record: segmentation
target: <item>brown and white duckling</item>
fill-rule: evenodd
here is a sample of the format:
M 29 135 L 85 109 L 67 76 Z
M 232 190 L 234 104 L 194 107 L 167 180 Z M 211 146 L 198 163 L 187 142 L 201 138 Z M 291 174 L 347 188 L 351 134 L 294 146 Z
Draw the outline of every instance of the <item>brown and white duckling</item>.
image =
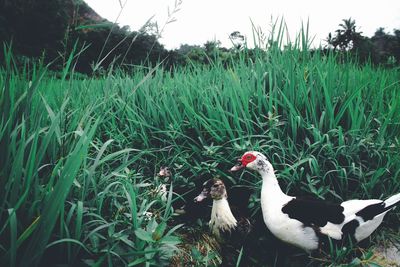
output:
M 155 182 L 155 187 L 153 191 L 161 200 L 162 201 L 166 203 L 169 190 L 169 181 L 172 175 L 171 171 L 168 167 L 164 167 L 162 166 L 157 174 Z
M 166 202 L 168 197 L 169 192 L 172 181 L 172 172 L 170 168 L 166 166 L 161 166 L 159 171 L 157 174 L 156 180 L 158 184 L 155 189 L 156 193 L 160 197 L 161 201 Z M 180 215 L 185 214 L 185 205 L 181 203 L 178 203 L 178 207 L 175 202 L 174 205 L 174 210 L 175 214 Z M 174 193 L 177 193 L 176 188 L 174 188 Z
M 212 233 L 218 237 L 227 236 L 225 235 L 233 236 L 231 235 L 237 236 L 240 238 L 247 236 L 250 231 L 251 227 L 250 221 L 246 218 L 241 216 L 236 218 L 232 212 L 228 201 L 228 197 L 225 185 L 222 180 L 216 178 L 206 181 L 203 185 L 203 189 L 201 193 L 193 200 L 196 202 L 200 202 L 207 198 L 211 197 L 213 200 L 211 215 L 211 220 L 210 218 L 209 225 Z
M 161 166 L 163 167 L 160 167 L 160 172 L 159 170 L 158 176 L 164 178 L 164 181 L 167 182 L 170 178 L 172 175 L 170 168 L 165 166 Z

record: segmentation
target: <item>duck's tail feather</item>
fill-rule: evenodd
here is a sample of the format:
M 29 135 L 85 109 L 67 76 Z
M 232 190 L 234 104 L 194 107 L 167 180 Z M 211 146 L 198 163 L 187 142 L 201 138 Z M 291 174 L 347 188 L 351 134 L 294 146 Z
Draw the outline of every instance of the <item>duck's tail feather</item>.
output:
M 391 209 L 392 208 L 399 204 L 400 204 L 400 193 L 399 193 L 397 194 L 396 194 L 390 197 L 384 201 L 385 205 L 385 210 Z
M 384 201 L 369 205 L 365 207 L 356 213 L 356 216 L 360 216 L 364 221 L 372 220 L 374 217 L 382 214 L 383 215 L 400 203 L 400 193 L 397 194 L 390 197 Z

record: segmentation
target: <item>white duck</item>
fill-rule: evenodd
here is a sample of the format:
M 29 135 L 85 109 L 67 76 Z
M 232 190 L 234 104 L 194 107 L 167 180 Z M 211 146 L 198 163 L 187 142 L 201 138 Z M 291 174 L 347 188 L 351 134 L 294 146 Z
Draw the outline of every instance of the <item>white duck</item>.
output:
M 234 166 L 230 171 L 237 171 L 245 167 L 249 169 L 257 171 L 262 177 L 261 204 L 264 221 L 269 230 L 279 239 L 309 252 L 320 248 L 326 241 L 328 237 L 333 240 L 342 241 L 350 238 L 354 241 L 358 242 L 368 237 L 381 223 L 386 213 L 400 203 L 400 193 L 392 196 L 384 201 L 376 199 L 364 200 L 351 200 L 336 204 L 331 203 L 320 200 L 310 200 L 289 196 L 282 192 L 271 164 L 263 154 L 253 151 L 245 153 L 239 161 L 239 165 Z

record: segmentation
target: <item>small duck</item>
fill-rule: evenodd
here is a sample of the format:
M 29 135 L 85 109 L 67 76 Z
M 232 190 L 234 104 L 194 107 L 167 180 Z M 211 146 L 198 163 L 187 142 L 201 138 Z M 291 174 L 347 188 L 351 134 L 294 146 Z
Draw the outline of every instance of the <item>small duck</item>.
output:
M 400 193 L 394 195 L 383 201 L 378 199 L 360 200 L 356 199 L 343 202 L 339 204 L 327 202 L 322 200 L 311 200 L 287 195 L 281 190 L 272 165 L 262 153 L 254 151 L 250 151 L 245 153 L 241 158 L 238 165 L 232 167 L 231 171 L 237 171 L 244 168 L 256 171 L 262 176 L 261 205 L 264 221 L 268 229 L 279 239 L 309 252 L 322 248 L 323 245 L 329 244 L 328 239 L 341 243 L 350 237 L 352 241 L 358 242 L 370 236 L 382 222 L 385 214 L 400 204 Z
M 226 236 L 238 235 L 242 238 L 248 235 L 251 229 L 251 225 L 250 221 L 246 218 L 242 216 L 238 216 L 238 219 L 236 219 L 232 212 L 228 201 L 228 197 L 225 185 L 222 180 L 217 178 L 214 178 L 207 181 L 203 184 L 203 189 L 201 193 L 196 197 L 194 199 L 195 202 L 200 202 L 207 198 L 212 198 L 213 202 L 211 213 L 211 218 L 209 222 L 209 226 L 212 233 L 216 236 L 220 238 Z
M 194 201 L 198 203 L 210 197 L 213 201 L 211 213 L 211 218 L 209 222 L 209 226 L 212 234 L 220 244 L 221 248 L 220 253 L 222 258 L 222 262 L 221 266 L 237 266 L 236 260 L 238 257 L 240 249 L 245 255 L 249 254 L 248 249 L 248 242 L 251 230 L 251 223 L 247 218 L 239 215 L 235 216 L 234 215 L 228 202 L 228 197 L 225 185 L 221 179 L 215 178 L 206 181 L 203 185 L 203 190 L 198 196 L 194 198 Z M 247 257 L 242 257 L 243 259 L 240 266 L 248 266 Z

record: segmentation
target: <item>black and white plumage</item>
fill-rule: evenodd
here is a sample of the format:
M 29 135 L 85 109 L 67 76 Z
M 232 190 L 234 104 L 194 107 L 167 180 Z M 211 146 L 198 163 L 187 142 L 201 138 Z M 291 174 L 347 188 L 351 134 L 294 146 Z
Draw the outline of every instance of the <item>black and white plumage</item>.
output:
M 207 181 L 203 184 L 203 189 L 201 193 L 196 197 L 194 199 L 195 202 L 200 202 L 207 198 L 213 198 L 213 203 L 211 213 L 211 217 L 209 223 L 210 228 L 213 234 L 219 238 L 224 238 L 228 236 L 230 238 L 235 237 L 243 241 L 243 238 L 249 234 L 251 227 L 250 221 L 246 217 L 240 216 L 234 216 L 228 201 L 228 197 L 225 185 L 222 180 L 214 178 Z
M 236 261 L 239 251 L 243 248 L 242 253 L 247 254 L 247 240 L 251 231 L 251 223 L 247 218 L 240 215 L 237 212 L 233 213 L 228 202 L 228 197 L 225 185 L 222 180 L 216 178 L 206 181 L 203 185 L 203 191 L 193 200 L 196 202 L 200 202 L 207 198 L 211 198 L 213 202 L 209 224 L 210 229 L 212 233 L 216 238 L 221 246 L 221 252 L 222 262 L 221 266 L 236 266 Z M 242 261 L 241 263 L 247 266 L 247 264 Z
M 351 200 L 336 204 L 327 202 L 320 200 L 308 200 L 286 195 L 281 189 L 279 185 L 272 166 L 265 156 L 258 152 L 252 151 L 244 154 L 240 160 L 240 164 L 233 167 L 230 171 L 236 171 L 245 167 L 256 171 L 261 175 L 263 180 L 261 194 L 261 203 L 264 221 L 269 230 L 278 238 L 283 241 L 291 244 L 310 252 L 319 248 L 328 237 L 333 240 L 342 241 L 350 237 L 354 241 L 358 242 L 370 236 L 375 229 L 381 224 L 386 213 L 400 203 L 400 193 L 392 196 L 384 201 L 376 199 L 364 200 Z

